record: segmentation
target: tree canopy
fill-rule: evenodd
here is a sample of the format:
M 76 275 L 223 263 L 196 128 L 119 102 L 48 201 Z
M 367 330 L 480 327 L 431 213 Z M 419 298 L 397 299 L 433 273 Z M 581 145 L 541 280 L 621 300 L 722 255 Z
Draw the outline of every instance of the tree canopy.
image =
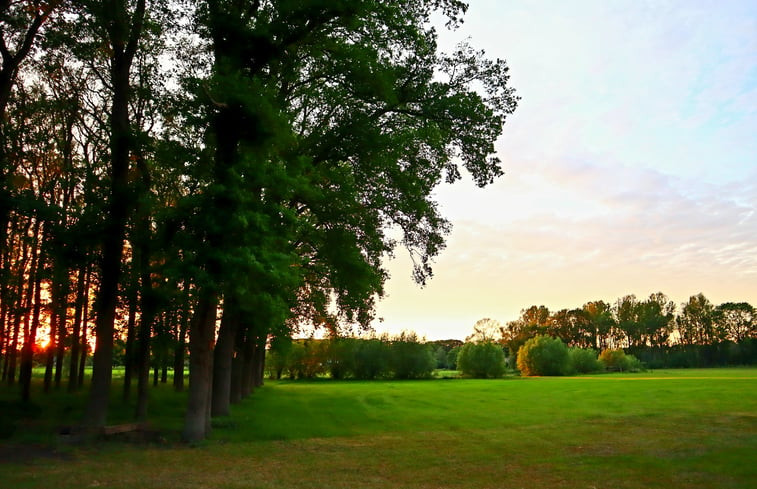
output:
M 123 344 L 127 375 L 124 395 L 129 396 L 132 375 L 138 382 L 138 417 L 146 416 L 150 363 L 168 364 L 169 351 L 182 372 L 185 344 L 189 335 L 190 392 L 184 435 L 187 440 L 202 439 L 210 428 L 208 413 L 221 414 L 261 383 L 266 342 L 289 337 L 305 322 L 337 335 L 342 328 L 368 327 L 388 276 L 383 259 L 403 248 L 413 257 L 413 278 L 422 285 L 432 276 L 432 261 L 442 250 L 450 227 L 433 200 L 432 191 L 441 182 L 455 182 L 466 172 L 482 187 L 504 173 L 493 147 L 517 101 L 504 60 L 492 60 L 466 43 L 449 53 L 440 53 L 436 42 L 439 17 L 452 29 L 461 22 L 468 6 L 459 0 L 206 1 L 112 0 L 105 2 L 0 2 L 3 24 L 1 99 L 2 118 L 0 211 L 2 280 L 0 319 L 4 377 L 13 383 L 18 349 L 26 344 L 30 359 L 39 331 L 46 323 L 48 386 L 60 385 L 64 353 L 70 348 L 69 389 L 79 389 L 90 340 L 97 338 L 86 424 L 96 427 L 106 424 L 114 346 Z M 183 389 L 181 373 L 174 384 Z

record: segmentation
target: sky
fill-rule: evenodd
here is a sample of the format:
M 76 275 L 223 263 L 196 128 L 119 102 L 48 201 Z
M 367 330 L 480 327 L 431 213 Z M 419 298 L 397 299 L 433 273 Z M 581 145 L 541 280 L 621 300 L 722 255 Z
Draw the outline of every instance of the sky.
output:
M 465 338 L 479 318 L 513 321 L 529 305 L 545 305 L 551 310 L 578 307 L 591 300 L 613 301 L 630 293 L 642 298 L 660 290 L 678 305 L 700 291 L 715 304 L 745 301 L 757 306 L 757 15 L 757 1 L 530 0 L 472 0 L 462 28 L 452 33 L 440 27 L 440 47 L 447 51 L 464 38 L 491 57 L 507 59 L 511 84 L 522 98 L 515 113 L 508 118 L 496 148 L 506 174 L 492 185 L 480 190 L 469 180 L 441 186 L 434 192 L 443 214 L 454 224 L 447 247 L 435 261 L 434 278 L 422 289 L 412 281 L 410 260 L 402 250 L 387 265 L 391 277 L 386 286 L 387 296 L 378 304 L 375 330 L 395 333 L 410 329 L 429 339 Z

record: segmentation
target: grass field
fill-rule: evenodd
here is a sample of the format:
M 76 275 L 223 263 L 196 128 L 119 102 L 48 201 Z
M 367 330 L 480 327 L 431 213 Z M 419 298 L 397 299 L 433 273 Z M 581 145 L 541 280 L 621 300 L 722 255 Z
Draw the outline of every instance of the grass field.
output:
M 233 410 L 232 417 L 215 421 L 213 438 L 193 448 L 176 442 L 184 400 L 165 387 L 155 391 L 152 407 L 156 424 L 164 430 L 165 441 L 145 445 L 111 441 L 88 446 L 66 446 L 59 443 L 53 453 L 31 434 L 49 427 L 42 422 L 27 421 L 11 438 L 0 441 L 5 453 L 38 454 L 30 460 L 12 456 L 12 462 L 0 463 L 0 487 L 19 488 L 283 488 L 757 488 L 757 369 L 717 369 L 709 370 L 677 370 L 560 378 L 513 378 L 498 380 L 456 380 L 364 382 L 347 381 L 271 382 Z M 78 415 L 80 401 L 71 401 L 55 414 L 62 419 Z M 128 416 L 128 409 L 121 409 L 115 416 Z M 43 405 L 41 419 L 50 414 Z

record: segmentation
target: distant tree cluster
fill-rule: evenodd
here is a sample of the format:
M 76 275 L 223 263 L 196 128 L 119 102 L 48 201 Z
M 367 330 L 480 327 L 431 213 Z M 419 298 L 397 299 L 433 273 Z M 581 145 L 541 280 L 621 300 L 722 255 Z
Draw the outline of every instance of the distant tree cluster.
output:
M 44 358 L 46 389 L 83 387 L 85 362 L 93 364 L 85 424 L 95 429 L 107 423 L 115 342 L 123 340 L 124 397 L 130 397 L 136 383 L 137 417 L 147 416 L 149 367 L 173 367 L 175 388 L 184 388 L 184 364 L 190 364 L 189 398 L 183 433 L 186 440 L 202 440 L 210 428 L 210 414 L 222 415 L 261 382 L 267 342 L 291 336 L 302 323 L 332 330 L 370 324 L 387 276 L 382 260 L 401 246 L 413 257 L 415 280 L 423 283 L 431 274 L 430 260 L 442 250 L 450 227 L 433 200 L 432 191 L 440 182 L 456 182 L 465 171 L 482 187 L 503 173 L 493 145 L 517 104 L 505 61 L 488 59 L 464 42 L 449 54 L 438 52 L 436 21 L 455 29 L 468 7 L 461 0 L 337 0 L 309 2 L 206 0 L 193 2 L 158 0 L 0 1 L 0 363 L 4 382 L 19 384 L 27 401 L 34 358 Z
M 749 364 L 757 362 L 757 319 L 754 307 L 747 303 L 728 302 L 715 306 L 702 294 L 695 295 L 678 307 L 662 293 L 655 293 L 645 300 L 639 300 L 633 295 L 627 295 L 610 304 L 603 301 L 588 302 L 580 308 L 549 311 L 545 306 L 532 306 L 521 311 L 521 317 L 504 325 L 490 319 L 483 319 L 476 324 L 471 339 L 489 338 L 505 347 L 513 359 L 521 347 L 533 338 L 541 336 L 559 338 L 568 348 L 593 349 L 599 351 L 624 350 L 652 367 L 672 366 L 685 367 L 736 364 Z
M 644 370 L 641 363 L 634 355 L 628 355 L 621 349 L 606 349 L 598 355 L 595 349 L 574 347 L 570 348 L 559 338 L 541 335 L 530 339 L 520 347 L 517 353 L 517 367 L 521 374 L 527 376 L 553 376 L 583 374 L 604 371 L 633 372 Z
M 381 337 L 361 338 L 346 337 L 333 339 L 303 339 L 278 342 L 270 351 L 266 367 L 271 378 L 310 379 L 322 376 L 328 376 L 333 379 L 356 379 L 361 380 L 390 379 L 410 379 L 429 378 L 437 366 L 436 349 L 434 344 L 421 341 L 415 333 L 408 332 L 395 336 L 385 335 Z

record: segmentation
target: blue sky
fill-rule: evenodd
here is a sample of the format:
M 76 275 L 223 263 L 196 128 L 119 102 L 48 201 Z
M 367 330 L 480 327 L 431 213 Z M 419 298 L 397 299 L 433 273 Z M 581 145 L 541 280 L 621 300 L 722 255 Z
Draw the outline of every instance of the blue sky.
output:
M 554 310 L 600 299 L 611 301 L 630 292 L 642 297 L 661 290 L 678 303 L 701 291 L 714 302 L 747 301 L 757 306 L 757 12 L 757 2 L 631 1 L 520 1 L 472 0 L 464 26 L 454 33 L 442 30 L 441 48 L 448 49 L 465 38 L 492 57 L 506 58 L 511 69 L 511 83 L 522 98 L 519 108 L 507 122 L 496 147 L 507 175 L 482 191 L 467 181 L 439 188 L 436 194 L 443 212 L 455 225 L 447 248 L 436 262 L 434 280 L 423 290 L 411 283 L 409 260 L 402 256 L 389 263 L 392 278 L 377 313 L 385 320 L 374 324 L 379 331 L 415 330 L 429 338 L 466 337 L 476 320 L 487 316 L 505 322 L 516 318 L 521 308 L 540 303 Z

